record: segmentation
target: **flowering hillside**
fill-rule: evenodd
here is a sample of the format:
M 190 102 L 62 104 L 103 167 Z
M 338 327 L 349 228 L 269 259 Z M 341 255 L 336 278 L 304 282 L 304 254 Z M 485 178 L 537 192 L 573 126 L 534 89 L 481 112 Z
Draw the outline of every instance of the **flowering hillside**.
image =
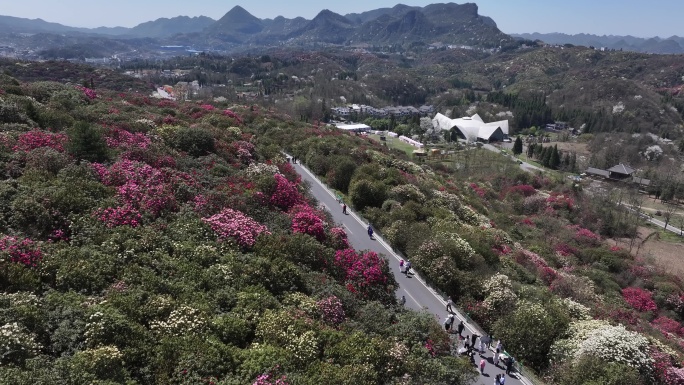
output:
M 472 150 L 477 170 L 449 169 L 442 163 L 416 164 L 370 139 L 326 129 L 270 132 L 266 136 L 282 144 L 312 170 L 333 184 L 337 184 L 346 201 L 368 219 L 383 237 L 408 259 L 427 281 L 449 296 L 485 330 L 504 342 L 505 349 L 552 384 L 615 383 L 646 384 L 684 384 L 682 361 L 684 349 L 684 284 L 680 278 L 657 268 L 644 259 L 632 257 L 628 251 L 606 244 L 605 237 L 624 230 L 612 207 L 602 200 L 587 196 L 565 180 L 553 180 L 544 175 L 525 172 L 498 155 L 487 151 Z M 336 261 L 352 259 L 339 250 Z M 341 173 L 347 177 L 340 183 Z
M 405 311 L 395 305 L 396 284 L 385 259 L 375 253 L 350 249 L 345 231 L 315 207 L 296 173 L 282 154 L 280 146 L 262 133 L 281 128 L 305 131 L 311 129 L 261 108 L 210 102 L 195 103 L 153 99 L 139 95 L 51 82 L 21 83 L 2 74 L 0 81 L 0 348 L 0 382 L 11 384 L 41 383 L 46 384 L 345 384 L 349 383 L 396 384 L 410 377 L 424 384 L 466 384 L 475 376 L 466 363 L 449 355 L 446 336 L 430 314 Z M 377 328 L 387 320 L 402 327 Z

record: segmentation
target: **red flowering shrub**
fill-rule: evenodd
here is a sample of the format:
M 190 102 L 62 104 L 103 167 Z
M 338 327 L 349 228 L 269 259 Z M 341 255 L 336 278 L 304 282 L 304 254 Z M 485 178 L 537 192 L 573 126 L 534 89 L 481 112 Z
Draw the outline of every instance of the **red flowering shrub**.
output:
M 64 146 L 69 138 L 65 134 L 57 133 L 52 133 L 45 131 L 33 130 L 22 134 L 19 137 L 16 144 L 13 149 L 15 151 L 22 151 L 26 152 L 37 148 L 48 147 L 60 152 L 64 152 Z
M 508 190 L 506 195 L 511 194 L 518 194 L 527 197 L 534 195 L 538 192 L 537 191 L 533 186 L 527 185 L 518 185 L 510 188 Z
M 93 90 L 89 88 L 81 86 L 75 86 L 75 88 L 83 92 L 83 94 L 88 100 L 92 100 L 97 98 L 97 93 Z
M 486 190 L 478 185 L 477 183 L 470 183 L 470 186 L 480 198 L 484 198 L 486 194 Z
M 657 307 L 654 301 L 650 292 L 640 288 L 629 287 L 622 290 L 622 295 L 626 302 L 635 309 L 641 312 L 657 311 Z
M 213 231 L 217 233 L 220 239 L 224 240 L 230 238 L 234 239 L 238 245 L 244 248 L 252 247 L 255 243 L 257 237 L 261 234 L 270 234 L 266 226 L 262 225 L 250 217 L 239 211 L 226 208 L 217 214 L 207 218 L 202 218 L 202 221 L 209 224 Z
M 566 257 L 568 256 L 577 254 L 577 249 L 567 244 L 563 243 L 558 243 L 560 244 L 556 244 L 554 248 L 556 252 L 557 253 L 562 256 Z
M 292 215 L 292 230 L 296 233 L 302 233 L 310 235 L 321 241 L 325 239 L 325 235 L 324 222 L 314 210 L 310 206 L 303 204 L 294 207 L 291 213 Z
M 288 180 L 282 174 L 274 174 L 275 182 L 276 180 L 274 191 L 270 198 L 270 203 L 286 211 L 298 204 L 301 203 L 302 199 L 296 185 Z
M 546 200 L 548 206 L 554 210 L 563 210 L 572 211 L 574 207 L 574 200 L 572 197 L 557 193 L 558 192 L 552 192 L 550 196 Z
M 353 249 L 337 250 L 334 259 L 334 265 L 342 269 L 343 278 L 348 289 L 353 293 L 365 298 L 376 299 L 380 296 L 384 297 L 387 293 L 385 287 L 388 282 L 388 272 L 387 261 L 374 252 L 370 251 L 359 254 Z M 381 289 L 379 294 L 376 289 Z
M 151 142 L 150 138 L 143 133 L 131 133 L 120 128 L 114 128 L 110 129 L 106 138 L 105 139 L 108 146 L 114 148 L 119 147 L 128 148 L 135 147 L 143 149 L 146 149 L 150 146 Z
M 235 121 L 238 125 L 242 125 L 243 122 L 241 118 L 234 112 L 228 109 L 227 109 L 223 111 L 223 115 L 231 118 L 235 120 Z
M 27 238 L 21 239 L 10 236 L 5 236 L 0 239 L 0 260 L 8 260 L 11 262 L 22 264 L 27 267 L 37 267 L 38 263 L 42 260 L 42 252 L 35 242 Z
M 651 347 L 650 356 L 653 361 L 654 375 L 657 384 L 678 385 L 684 385 L 684 369 L 674 367 L 672 357 L 668 354 Z

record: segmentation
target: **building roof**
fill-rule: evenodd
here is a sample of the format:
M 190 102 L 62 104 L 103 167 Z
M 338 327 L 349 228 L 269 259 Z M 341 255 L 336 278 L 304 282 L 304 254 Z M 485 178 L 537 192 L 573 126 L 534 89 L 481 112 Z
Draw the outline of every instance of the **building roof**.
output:
M 627 175 L 631 175 L 635 170 L 630 167 L 621 163 L 618 165 L 614 166 L 607 170 L 608 171 L 612 173 L 615 173 Z
M 610 174 L 607 170 L 600 169 L 589 167 L 585 172 L 588 174 L 597 175 L 602 176 L 608 178 Z
M 649 179 L 638 177 L 633 177 L 633 182 L 639 184 L 643 186 L 650 186 L 651 182 L 651 180 Z
M 350 124 L 338 123 L 334 125 L 339 129 L 350 131 L 359 131 L 361 130 L 366 131 L 371 129 L 371 127 L 365 124 Z
M 508 135 L 509 129 L 508 120 L 496 121 L 497 122 L 484 123 L 481 117 L 477 114 L 470 117 L 466 117 L 455 119 L 451 119 L 438 112 L 433 119 L 432 121 L 434 129 L 446 130 L 450 130 L 456 126 L 466 138 L 474 138 L 486 140 L 490 139 L 494 133 L 499 129 L 503 135 Z

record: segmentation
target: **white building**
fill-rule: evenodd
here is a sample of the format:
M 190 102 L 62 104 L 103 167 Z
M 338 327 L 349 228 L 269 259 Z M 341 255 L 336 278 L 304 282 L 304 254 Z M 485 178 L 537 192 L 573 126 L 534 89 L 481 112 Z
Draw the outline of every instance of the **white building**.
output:
M 477 114 L 470 117 L 464 117 L 455 119 L 451 119 L 438 112 L 431 122 L 436 131 L 449 131 L 453 129 L 457 130 L 458 135 L 469 141 L 482 141 L 486 142 L 501 141 L 509 136 L 509 129 L 508 120 L 504 120 L 488 123 L 484 123 L 481 117 Z

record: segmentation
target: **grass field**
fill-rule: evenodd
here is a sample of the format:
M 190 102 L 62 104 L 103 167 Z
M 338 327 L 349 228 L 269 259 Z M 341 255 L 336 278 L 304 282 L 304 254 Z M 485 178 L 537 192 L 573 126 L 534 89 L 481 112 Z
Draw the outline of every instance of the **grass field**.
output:
M 413 157 L 413 151 L 419 149 L 407 143 L 403 142 L 396 138 L 387 137 L 385 143 L 389 148 L 398 150 L 406 153 L 409 157 Z M 379 135 L 373 134 L 368 134 L 368 137 L 372 139 L 382 143 Z

